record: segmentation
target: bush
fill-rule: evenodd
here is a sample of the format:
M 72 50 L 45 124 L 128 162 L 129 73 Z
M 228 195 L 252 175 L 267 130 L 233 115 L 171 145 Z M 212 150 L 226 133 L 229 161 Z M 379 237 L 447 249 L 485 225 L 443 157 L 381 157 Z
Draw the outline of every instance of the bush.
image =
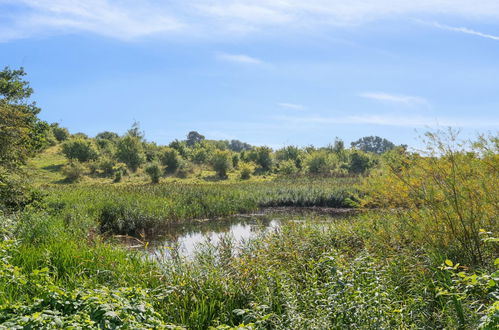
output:
M 39 203 L 42 201 L 42 194 L 37 190 L 31 187 L 21 174 L 7 173 L 3 173 L 0 167 L 0 211 L 2 210 L 10 212 L 13 212 L 21 210 L 27 206 Z
M 120 182 L 124 176 L 128 174 L 127 167 L 127 165 L 123 163 L 118 163 L 113 166 L 114 180 L 115 183 Z
M 373 162 L 370 157 L 365 153 L 361 151 L 356 151 L 355 149 L 349 156 L 349 169 L 350 173 L 359 174 L 363 174 L 367 172 L 374 164 L 374 160 Z
M 117 151 L 116 156 L 119 161 L 126 164 L 134 173 L 146 160 L 142 143 L 139 137 L 138 137 L 128 135 L 119 140 L 117 147 Z
M 70 163 L 63 167 L 63 173 L 66 177 L 67 182 L 76 182 L 80 180 L 84 175 L 85 171 L 85 167 L 79 162 L 75 160 L 76 161 L 71 161 Z
M 113 175 L 114 171 L 114 167 L 116 164 L 115 160 L 109 157 L 103 157 L 99 160 L 98 167 L 99 169 L 104 175 L 109 176 Z
M 76 138 L 78 139 L 73 139 L 63 143 L 62 148 L 63 153 L 68 159 L 73 160 L 77 160 L 80 162 L 85 162 L 97 159 L 98 153 L 96 148 L 92 141 L 80 138 Z
M 427 133 L 428 138 L 426 152 L 422 155 L 408 153 L 401 149 L 389 152 L 384 161 L 382 170 L 371 175 L 365 189 L 369 192 L 362 203 L 372 207 L 403 208 L 407 210 L 402 214 L 407 224 L 408 237 L 446 254 L 454 254 L 458 261 L 476 264 L 483 264 L 485 250 L 480 237 L 480 230 L 497 231 L 497 214 L 499 214 L 499 201 L 497 191 L 499 180 L 497 172 L 499 145 L 497 137 L 481 138 L 472 144 L 459 142 L 454 132 L 447 133 Z
M 155 184 L 159 183 L 160 178 L 162 173 L 162 171 L 158 163 L 152 163 L 146 167 L 145 171 L 149 176 L 151 178 L 151 182 Z
M 172 174 L 176 172 L 179 167 L 181 162 L 181 158 L 180 155 L 177 150 L 167 147 L 163 152 L 160 158 L 161 162 L 165 167 L 165 173 L 170 174 Z
M 54 125 L 55 124 L 51 125 L 51 130 L 54 136 L 57 140 L 57 141 L 62 142 L 67 140 L 70 138 L 70 134 L 68 130 L 65 128 L 61 127 L 56 124 Z
M 232 167 L 232 159 L 231 154 L 229 151 L 225 151 L 217 150 L 213 155 L 211 161 L 213 168 L 216 172 L 219 177 L 222 178 L 227 178 L 227 174 L 228 172 Z
M 315 151 L 308 155 L 305 161 L 307 172 L 310 174 L 319 175 L 317 174 L 326 175 L 331 175 L 334 170 L 338 167 L 339 163 L 337 156 L 335 154 L 329 153 L 326 151 Z
M 180 158 L 179 164 L 176 172 L 176 176 L 180 178 L 186 178 L 190 175 L 194 173 L 194 168 L 191 162 L 188 161 Z
M 254 171 L 255 168 L 254 165 L 253 165 L 249 163 L 243 163 L 239 166 L 240 170 L 240 177 L 243 181 L 244 180 L 250 179 L 251 176 Z
M 298 168 L 297 168 L 294 160 L 284 160 L 286 161 L 282 161 L 279 165 L 279 173 L 286 175 L 292 175 L 297 173 L 298 172 Z

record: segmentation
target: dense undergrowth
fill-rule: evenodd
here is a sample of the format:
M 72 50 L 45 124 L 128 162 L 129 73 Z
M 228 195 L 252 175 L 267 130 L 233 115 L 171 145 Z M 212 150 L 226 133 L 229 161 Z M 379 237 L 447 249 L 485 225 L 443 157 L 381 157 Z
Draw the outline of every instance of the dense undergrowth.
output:
M 330 179 L 234 183 L 135 185 L 63 185 L 44 187 L 46 195 L 42 202 L 25 208 L 22 213 L 0 215 L 0 328 L 165 328 L 184 327 L 189 329 L 228 328 L 261 329 L 440 329 L 496 329 L 499 325 L 499 248 L 497 216 L 498 138 L 483 138 L 470 145 L 455 146 L 430 136 L 433 149 L 427 154 L 413 154 L 397 151 L 385 157 L 378 172 L 374 172 L 359 189 L 351 179 Z M 215 246 L 207 242 L 192 258 L 177 257 L 155 260 L 145 257 L 144 251 L 130 251 L 107 242 L 101 233 L 137 233 L 163 223 L 187 221 L 194 218 L 209 218 L 254 210 L 263 206 L 321 206 L 346 207 L 355 205 L 378 208 L 346 219 L 332 219 L 326 222 L 287 223 L 271 232 L 263 232 L 240 245 L 227 236 Z
M 262 207 L 279 207 L 283 206 L 304 207 L 310 206 L 343 208 L 355 206 L 358 179 L 348 178 L 303 178 L 295 180 L 280 180 L 268 182 L 218 183 L 192 184 L 180 183 L 153 185 L 80 185 L 52 186 L 46 188 L 48 208 L 70 221 L 79 221 L 78 217 L 98 219 L 101 232 L 119 234 L 136 234 L 163 225 L 197 219 L 205 219 L 254 211 Z

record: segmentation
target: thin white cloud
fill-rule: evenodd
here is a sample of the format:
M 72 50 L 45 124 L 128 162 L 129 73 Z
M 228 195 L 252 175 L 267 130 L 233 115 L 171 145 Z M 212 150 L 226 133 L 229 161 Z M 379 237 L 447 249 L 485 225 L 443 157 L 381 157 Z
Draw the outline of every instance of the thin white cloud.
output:
M 277 105 L 282 108 L 294 110 L 297 110 L 301 111 L 305 110 L 305 106 L 299 104 L 289 103 L 278 103 Z
M 259 59 L 243 54 L 233 54 L 221 53 L 217 55 L 217 58 L 221 60 L 235 63 L 246 64 L 261 64 L 264 62 Z
M 463 33 L 477 36 L 498 41 L 499 41 L 499 36 L 484 33 L 477 31 L 464 27 L 456 27 L 438 23 L 436 22 L 432 22 L 418 21 L 424 24 L 430 25 L 437 28 L 450 31 L 459 32 Z
M 367 114 L 360 114 L 362 115 L 329 117 L 319 116 L 278 116 L 273 118 L 284 122 L 302 125 L 305 124 L 322 125 L 327 124 L 329 125 L 334 124 L 362 124 L 386 126 L 407 127 L 415 128 L 416 127 L 437 127 L 441 126 L 481 128 L 484 127 L 499 127 L 499 122 L 488 119 L 474 118 L 442 118 L 419 116 L 405 116 L 386 114 L 375 115 Z
M 145 0 L 0 0 L 0 37 L 4 40 L 65 33 L 88 32 L 123 40 L 131 40 L 152 35 L 178 34 L 208 37 L 216 35 L 256 33 L 260 31 L 271 32 L 278 28 L 286 31 L 313 27 L 354 25 L 386 18 L 417 17 L 432 15 L 441 15 L 474 20 L 496 22 L 499 18 L 499 0 L 428 0 L 408 1 L 386 0 L 205 0 L 173 0 L 169 1 Z M 496 36 L 486 34 L 465 28 L 442 26 L 440 27 L 496 40 Z
M 417 105 L 423 105 L 428 106 L 429 104 L 428 100 L 420 97 L 403 95 L 392 94 L 383 92 L 367 92 L 359 94 L 361 97 L 373 100 L 384 102 L 394 103 L 408 105 L 412 106 Z

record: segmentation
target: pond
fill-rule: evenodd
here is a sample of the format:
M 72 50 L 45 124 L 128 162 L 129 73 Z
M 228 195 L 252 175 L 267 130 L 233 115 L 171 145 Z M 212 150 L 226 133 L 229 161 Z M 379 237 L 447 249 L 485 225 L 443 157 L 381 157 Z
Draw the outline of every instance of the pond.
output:
M 147 236 L 142 240 L 135 239 L 130 237 L 121 237 L 124 243 L 133 248 L 144 248 L 145 244 L 150 256 L 162 259 L 177 256 L 191 257 L 200 245 L 208 242 L 214 245 L 218 244 L 224 237 L 230 237 L 236 245 L 244 242 L 261 233 L 279 229 L 283 224 L 291 222 L 304 223 L 325 224 L 334 220 L 351 215 L 355 211 L 348 209 L 314 208 L 282 208 L 278 209 L 265 209 L 258 213 L 199 221 L 182 224 L 171 224 Z

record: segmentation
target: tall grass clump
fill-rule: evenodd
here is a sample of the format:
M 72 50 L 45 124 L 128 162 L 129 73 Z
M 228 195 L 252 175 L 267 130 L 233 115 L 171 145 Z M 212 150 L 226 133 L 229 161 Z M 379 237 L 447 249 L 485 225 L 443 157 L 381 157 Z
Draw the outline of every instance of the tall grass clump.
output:
M 382 170 L 372 175 L 367 185 L 369 191 L 363 203 L 368 206 L 395 208 L 401 210 L 400 217 L 404 219 L 402 226 L 412 239 L 425 244 L 460 261 L 476 265 L 482 265 L 491 259 L 491 255 L 499 253 L 497 249 L 486 249 L 480 237 L 480 230 L 498 232 L 497 214 L 499 214 L 499 195 L 496 190 L 499 185 L 499 138 L 492 136 L 479 138 L 472 142 L 459 141 L 455 131 L 428 133 L 426 137 L 426 148 L 424 152 L 411 154 L 400 150 L 391 152 L 386 156 Z

